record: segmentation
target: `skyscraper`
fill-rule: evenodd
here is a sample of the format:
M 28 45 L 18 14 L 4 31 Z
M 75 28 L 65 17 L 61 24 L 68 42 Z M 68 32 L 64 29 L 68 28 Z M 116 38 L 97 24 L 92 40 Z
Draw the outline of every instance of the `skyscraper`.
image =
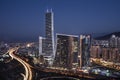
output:
M 46 45 L 45 43 L 46 46 L 45 51 L 47 56 L 54 56 L 54 25 L 53 18 L 53 14 L 52 10 L 49 11 L 48 9 L 45 15 L 45 25 L 46 31 L 45 29 L 46 35 L 45 33 L 46 37 L 45 35 L 46 41 L 45 40 Z
M 78 36 L 72 35 L 60 34 L 58 34 L 56 35 L 57 39 L 57 48 L 56 53 L 54 66 L 59 67 L 72 69 L 70 68 L 76 68 L 78 65 L 78 38 L 79 40 Z
M 80 63 L 80 67 L 85 67 L 89 66 L 89 62 L 90 54 L 91 40 L 91 39 L 90 35 L 80 35 L 80 55 L 79 53 L 80 57 L 80 60 L 81 58 Z

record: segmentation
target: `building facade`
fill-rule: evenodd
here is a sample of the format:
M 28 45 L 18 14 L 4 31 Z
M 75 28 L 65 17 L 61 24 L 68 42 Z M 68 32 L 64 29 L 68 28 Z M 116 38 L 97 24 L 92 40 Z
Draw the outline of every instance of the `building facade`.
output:
M 120 48 L 120 37 L 118 37 L 114 35 L 113 34 L 109 40 L 109 47 L 114 48 Z
M 90 54 L 91 40 L 91 36 L 89 35 L 80 35 L 80 48 L 79 46 L 80 50 L 80 54 L 79 52 L 80 60 L 80 67 L 85 67 L 89 66 L 90 60 Z
M 106 61 L 117 63 L 120 63 L 120 50 L 117 48 L 102 48 L 102 59 Z
M 90 49 L 90 57 L 93 58 L 101 58 L 102 57 L 101 48 L 101 47 L 97 45 L 93 46 L 93 44 Z
M 44 55 L 45 55 L 45 38 L 44 38 L 40 36 L 39 37 L 39 56 Z
M 120 37 L 117 36 L 113 34 L 114 35 L 110 35 L 112 36 L 108 39 L 106 40 L 93 40 L 93 42 L 91 48 L 91 54 L 90 52 L 91 58 L 101 58 L 101 59 L 109 62 L 120 63 Z
M 54 63 L 54 66 L 58 67 L 67 68 L 71 69 L 77 67 L 78 65 L 78 36 L 70 35 L 60 34 L 55 35 L 57 36 L 57 46 L 56 55 Z
M 54 25 L 53 18 L 53 14 L 52 10 L 49 11 L 48 9 L 45 15 L 45 29 L 46 35 L 45 33 L 46 42 L 45 40 L 46 46 L 45 50 L 46 54 L 46 55 L 50 56 L 54 56 L 54 50 L 55 52 L 54 47 Z

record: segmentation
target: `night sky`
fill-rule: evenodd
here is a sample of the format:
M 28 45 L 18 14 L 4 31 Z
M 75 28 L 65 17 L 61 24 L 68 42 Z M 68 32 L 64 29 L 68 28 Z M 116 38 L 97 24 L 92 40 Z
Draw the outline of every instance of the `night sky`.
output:
M 23 41 L 32 40 L 38 40 L 38 36 L 44 36 L 45 30 L 45 18 L 45 13 L 47 9 L 52 9 L 54 13 L 54 24 L 55 32 L 59 33 L 72 34 L 78 34 L 78 35 L 82 33 L 95 34 L 109 33 L 111 32 L 120 31 L 120 0 L 0 0 L 0 40 L 14 41 L 18 41 L 25 40 Z

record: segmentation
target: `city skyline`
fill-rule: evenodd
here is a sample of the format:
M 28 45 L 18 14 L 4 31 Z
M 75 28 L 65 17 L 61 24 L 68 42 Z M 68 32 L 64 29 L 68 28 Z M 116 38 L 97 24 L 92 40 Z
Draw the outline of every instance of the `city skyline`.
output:
M 55 14 L 55 21 L 54 19 L 55 27 L 55 33 L 74 34 L 88 33 L 92 34 L 93 33 L 97 34 L 114 32 L 116 31 L 120 31 L 119 25 L 120 27 L 119 19 L 120 21 L 120 15 L 119 17 L 120 11 L 119 12 L 120 6 L 119 4 L 120 2 L 119 0 L 114 1 L 112 0 L 98 1 L 94 0 L 90 1 L 88 0 L 84 1 L 80 0 L 72 1 L 74 0 L 66 1 L 57 1 L 53 0 L 49 1 L 50 0 L 45 0 L 37 1 L 39 0 L 33 1 L 23 1 L 25 0 L 17 1 L 16 0 L 10 1 L 6 0 L 6 1 L 1 0 L 0 3 L 0 12 L 1 10 L 0 17 L 0 38 L 3 39 L 7 40 L 7 39 L 15 41 L 23 39 L 25 41 L 27 39 L 32 39 L 30 38 L 37 40 L 39 35 L 44 36 L 45 34 L 43 33 L 45 33 L 44 29 L 45 29 L 44 17 L 44 13 L 45 13 L 47 9 L 51 9 L 52 8 Z
M 116 5 L 120 2 L 111 0 L 107 1 L 85 0 L 84 1 L 80 0 L 72 1 L 74 0 L 64 1 L 47 0 L 33 1 L 26 1 L 22 0 L 18 1 L 17 0 L 9 1 L 5 1 L 0 1 L 0 4 L 3 3 L 0 8 L 1 12 L 0 15 L 2 15 L 0 19 L 1 23 L 0 26 L 2 26 L 0 30 L 0 68 L 1 68 L 0 75 L 0 79 L 4 80 L 14 80 L 18 79 L 22 80 L 37 80 L 44 79 L 48 80 L 53 78 L 58 79 L 83 79 L 87 80 L 92 79 L 102 79 L 115 80 L 120 78 L 120 32 L 118 32 L 120 28 L 119 17 L 119 5 Z M 95 38 L 95 34 L 100 35 L 101 34 L 103 36 Z M 104 36 L 103 34 L 112 32 L 109 34 Z M 2 41 L 2 39 L 7 39 Z

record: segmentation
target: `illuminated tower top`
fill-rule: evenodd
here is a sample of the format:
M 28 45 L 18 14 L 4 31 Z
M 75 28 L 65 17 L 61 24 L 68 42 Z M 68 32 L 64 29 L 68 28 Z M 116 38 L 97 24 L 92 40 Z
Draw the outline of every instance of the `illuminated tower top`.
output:
M 51 12 L 52 14 L 52 9 L 49 10 L 48 8 L 46 12 L 49 13 Z

